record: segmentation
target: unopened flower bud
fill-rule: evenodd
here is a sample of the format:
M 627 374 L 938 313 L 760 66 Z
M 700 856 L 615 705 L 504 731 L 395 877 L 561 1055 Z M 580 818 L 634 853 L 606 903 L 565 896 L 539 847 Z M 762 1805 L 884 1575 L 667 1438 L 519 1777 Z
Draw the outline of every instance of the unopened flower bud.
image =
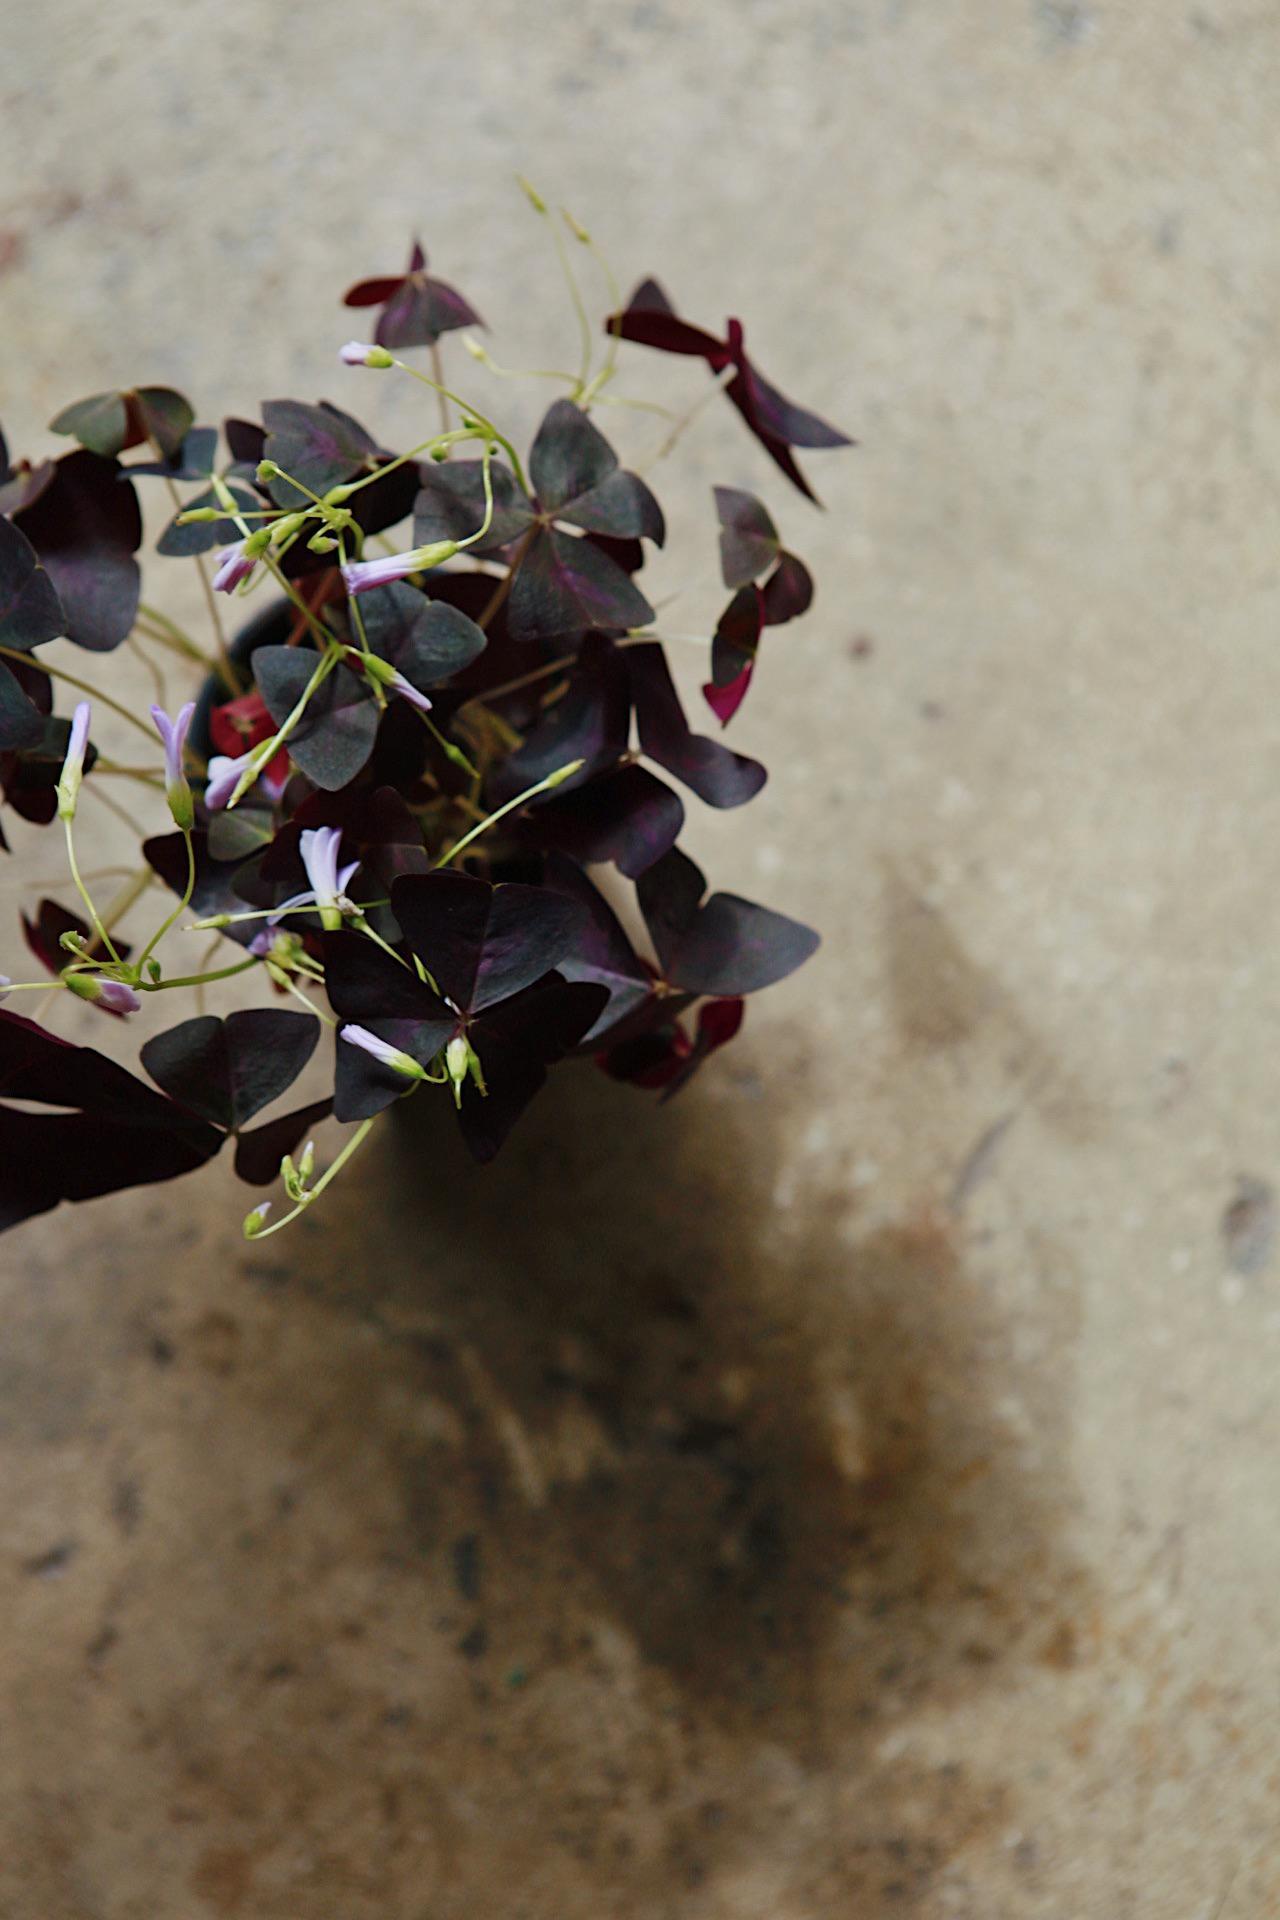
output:
M 176 523 L 181 526 L 186 525 L 215 522 L 225 517 L 221 510 L 211 507 L 201 507 L 184 510 L 177 515 Z
M 281 476 L 281 469 L 273 459 L 264 458 L 259 462 L 256 472 L 256 479 L 261 484 L 268 484 Z
M 65 986 L 77 996 L 112 1012 L 124 1015 L 138 1011 L 141 1005 L 138 995 L 125 983 L 111 978 L 84 973 L 70 972 L 62 976 Z
M 74 817 L 77 799 L 82 779 L 92 709 L 88 702 L 81 702 L 75 708 L 63 767 L 57 786 L 57 812 L 60 819 L 69 820 Z
M 307 516 L 304 512 L 295 512 L 282 516 L 270 524 L 270 545 L 279 546 L 299 531 L 306 522 Z
M 253 1239 L 261 1232 L 273 1203 L 268 1200 L 261 1203 L 247 1214 L 243 1223 L 243 1231 L 245 1239 Z
M 339 358 L 346 365 L 361 365 L 378 369 L 390 368 L 395 364 L 393 357 L 383 346 L 353 340 L 344 344 L 339 351 Z
M 450 539 L 369 561 L 348 562 L 341 570 L 348 595 L 353 596 L 406 577 L 412 573 L 429 571 L 455 556 L 460 550 L 458 544 Z
M 382 1039 L 362 1026 L 351 1024 L 340 1027 L 338 1038 L 360 1048 L 383 1065 L 404 1076 L 407 1080 L 420 1081 L 427 1077 L 424 1068 L 407 1053 Z
M 245 558 L 251 561 L 257 559 L 269 548 L 272 543 L 274 529 L 272 525 L 263 525 L 247 536 L 242 544 Z
M 183 762 L 183 752 L 188 731 L 195 712 L 195 703 L 189 701 L 180 710 L 176 719 L 172 719 L 156 704 L 149 710 L 162 740 L 165 757 L 165 790 L 172 817 L 181 831 L 189 832 L 194 822 L 194 804 Z

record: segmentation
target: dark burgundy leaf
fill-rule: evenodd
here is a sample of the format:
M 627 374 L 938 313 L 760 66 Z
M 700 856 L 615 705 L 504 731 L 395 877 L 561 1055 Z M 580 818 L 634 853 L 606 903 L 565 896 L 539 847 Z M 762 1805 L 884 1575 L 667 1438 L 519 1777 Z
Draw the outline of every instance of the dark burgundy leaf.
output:
M 458 1017 L 417 974 L 411 965 L 403 965 L 362 935 L 343 931 L 325 935 L 326 989 L 332 1006 L 343 1021 L 363 1027 L 427 1066 L 458 1028 Z M 340 1035 L 336 1040 L 334 1113 L 343 1122 L 369 1118 L 412 1089 L 414 1083 Z
M 220 862 L 213 857 L 207 832 L 198 829 L 191 835 L 196 868 L 196 884 L 190 900 L 190 918 L 195 919 L 243 911 L 246 903 L 235 887 L 237 875 L 246 868 L 242 859 Z M 188 868 L 186 847 L 182 833 L 176 831 L 167 835 L 153 837 L 142 844 L 143 857 L 173 893 L 181 897 L 186 891 Z M 261 929 L 261 922 L 247 921 L 222 929 L 226 938 L 247 946 Z
M 235 543 L 242 537 L 240 528 L 230 519 L 180 525 L 176 515 L 164 529 L 156 542 L 156 552 L 163 556 L 188 558 L 220 546 Z M 228 488 L 243 513 L 252 513 L 260 508 L 260 499 L 243 482 L 231 482 Z M 217 495 L 210 488 L 187 502 L 189 509 L 216 507 L 220 505 Z
M 33 954 L 50 973 L 59 974 L 73 956 L 61 945 L 63 933 L 75 933 L 87 944 L 93 944 L 93 931 L 87 922 L 55 901 L 45 898 L 40 901 L 34 921 L 23 912 L 20 917 L 26 944 Z M 123 959 L 127 959 L 131 948 L 117 936 L 113 936 L 116 953 Z
M 767 777 L 764 766 L 690 730 L 660 644 L 654 643 L 628 649 L 627 657 L 631 676 L 640 743 L 643 751 L 714 807 L 731 808 L 748 802 L 764 785 Z
M 44 738 L 45 718 L 23 689 L 18 679 L 8 666 L 0 661 L 0 752 L 28 749 L 35 746 Z
M 605 1050 L 597 1054 L 597 1064 L 612 1078 L 649 1091 L 668 1086 L 692 1054 L 692 1045 L 684 1029 L 676 1019 L 670 1019 L 650 1030 L 628 1035 L 612 1042 Z
M 361 771 L 371 755 L 378 726 L 378 708 L 365 681 L 341 665 L 332 670 L 311 697 L 302 720 L 287 741 L 290 756 L 315 785 L 330 791 L 343 787 Z M 299 700 L 317 665 L 317 656 L 310 648 L 258 647 L 252 662 L 256 683 L 276 724 L 281 725 Z
M 557 511 L 556 517 L 587 531 L 615 539 L 637 539 L 643 536 L 661 548 L 665 541 L 665 522 L 660 505 L 647 485 L 635 474 L 619 469 L 610 475 L 601 485 L 571 501 Z
M 0 1009 L 0 1096 L 73 1110 L 65 1113 L 35 1114 L 0 1106 L 0 1228 L 56 1206 L 62 1199 L 78 1199 L 170 1178 L 199 1166 L 218 1151 L 221 1136 L 95 1050 L 62 1041 L 22 1017 Z
M 54 462 L 46 460 L 33 468 L 28 461 L 20 461 L 16 467 L 11 465 L 7 442 L 0 430 L 0 517 L 18 513 L 31 504 L 50 483 L 53 477 Z
M 481 1063 L 487 1090 L 485 1097 L 468 1085 L 459 1112 L 460 1129 L 475 1158 L 483 1164 L 493 1159 L 516 1121 L 545 1082 L 547 1068 L 577 1045 L 597 1020 L 608 1000 L 608 988 L 596 983 L 566 983 L 554 974 L 486 1012 L 471 1030 L 470 1038 Z
M 610 905 L 574 860 L 553 852 L 546 861 L 546 885 L 575 901 L 586 912 L 576 944 L 557 964 L 556 970 L 568 981 L 587 981 L 607 987 L 610 998 L 592 1028 L 581 1037 L 584 1047 L 634 1013 L 650 999 L 653 989 L 652 977 L 638 956 Z
M 716 376 L 733 367 L 735 375 L 726 388 L 726 395 L 778 466 L 808 498 L 817 499 L 791 455 L 791 446 L 832 447 L 851 444 L 846 436 L 816 416 L 790 402 L 760 376 L 746 355 L 741 322 L 730 318 L 724 341 L 678 319 L 658 284 L 648 280 L 637 289 L 627 309 L 608 318 L 605 331 L 663 351 L 702 357 Z
M 349 839 L 361 847 L 362 872 L 372 877 L 380 894 L 388 893 L 394 880 L 407 873 L 426 873 L 432 865 L 424 847 L 421 826 L 401 795 L 392 786 L 383 786 L 357 799 L 348 828 Z
M 686 1086 L 711 1054 L 730 1042 L 741 1029 L 745 1011 L 744 1001 L 741 996 L 707 1001 L 699 1008 L 696 1038 L 685 1059 L 677 1064 L 660 1095 L 660 1104 L 665 1104 Z
M 290 400 L 273 400 L 263 404 L 263 418 L 266 429 L 265 456 L 314 493 L 322 495 L 335 486 L 375 467 L 378 453 L 377 445 L 358 422 L 326 401 L 313 405 Z M 270 493 L 278 505 L 290 510 L 309 505 L 310 501 L 283 477 L 271 482 Z
M 807 448 L 835 448 L 852 444 L 847 436 L 814 414 L 790 402 L 762 377 L 744 354 L 740 323 L 729 320 L 729 345 L 741 370 L 739 377 L 745 391 L 736 401 L 749 424 L 764 439 L 772 438 L 791 446 Z M 731 382 L 731 391 L 739 382 Z
M 224 1130 L 235 1131 L 288 1089 L 308 1062 L 319 1038 L 320 1022 L 312 1015 L 287 1010 L 252 1009 L 237 1011 L 221 1019 L 211 1015 L 196 1016 L 148 1040 L 141 1049 L 142 1064 L 161 1089 L 181 1105 Z
M 241 862 L 249 860 L 271 842 L 275 834 L 275 821 L 272 809 L 248 804 L 247 799 L 234 809 L 215 812 L 209 816 L 207 829 L 209 854 L 213 860 L 224 862 Z
M 774 571 L 766 581 L 763 587 L 765 624 L 769 626 L 781 625 L 807 611 L 813 600 L 813 582 L 809 571 L 798 557 L 788 552 L 783 552 Z
M 561 795 L 586 782 L 599 770 L 613 765 L 627 749 L 630 723 L 630 696 L 625 664 L 615 648 L 595 635 L 586 641 L 564 687 L 526 734 L 523 744 L 505 760 L 495 784 L 495 797 L 501 801 L 512 798 L 576 759 L 584 761 L 584 767 L 558 790 Z
M 713 894 L 704 904 L 705 878 L 692 860 L 675 848 L 637 882 L 639 901 L 668 983 L 698 995 L 735 997 L 764 988 L 787 976 L 811 956 L 820 942 L 817 933 L 788 917 L 730 894 Z
M 626 631 L 648 625 L 654 618 L 653 609 L 626 574 L 591 541 L 548 528 L 536 530 L 520 562 L 508 603 L 508 620 L 511 634 L 520 641 L 579 634 L 594 628 Z
M 38 824 L 47 824 L 56 814 L 56 788 L 69 744 L 71 722 L 61 718 L 46 717 L 42 738 L 32 746 L 20 752 L 2 753 L 0 761 L 6 800 L 21 817 Z M 91 743 L 86 753 L 85 771 L 90 773 L 97 757 L 97 750 Z M 43 691 L 38 682 L 36 688 L 24 687 L 38 707 L 42 706 Z M 20 682 L 24 669 L 19 666 L 13 671 Z M 41 676 L 45 688 L 49 683 Z
M 402 964 L 363 935 L 345 929 L 324 935 L 326 990 L 334 1011 L 347 1021 L 366 1026 L 378 1020 L 390 1020 L 422 1028 L 428 1035 L 426 1059 L 430 1059 L 457 1025 L 457 1017 L 410 964 Z M 418 875 L 396 883 L 401 886 L 420 883 Z M 429 1038 L 439 1028 L 441 1038 Z
M 414 534 L 417 544 L 468 539 L 483 525 L 486 511 L 482 460 L 458 460 L 441 464 L 425 462 L 420 473 L 421 486 L 414 503 Z M 525 533 L 535 518 L 533 506 L 507 466 L 495 460 L 489 464 L 494 507 L 489 532 L 468 550 L 480 557 L 497 552 Z
M 703 686 L 702 691 L 709 707 L 723 726 L 727 726 L 740 707 L 749 689 L 755 665 L 749 661 L 733 678 L 723 685 L 717 685 L 714 679 Z
M 529 472 L 541 507 L 558 515 L 561 508 L 600 485 L 619 468 L 616 454 L 583 410 L 572 401 L 564 397 L 553 402 L 544 417 L 529 453 Z
M 665 536 L 663 517 L 656 498 L 638 476 L 621 471 L 614 450 L 580 407 L 568 399 L 559 399 L 548 409 L 530 452 L 530 474 L 543 512 L 590 531 L 617 538 L 648 537 L 661 546 Z
M 635 879 L 673 846 L 684 821 L 684 806 L 677 794 L 647 769 L 632 763 L 601 773 L 584 786 L 548 797 L 530 810 L 520 837 L 535 845 L 556 849 L 585 864 L 613 863 L 627 876 Z
M 554 969 L 562 955 L 571 949 L 581 928 L 582 910 L 565 897 L 542 888 L 516 884 L 492 885 L 475 877 L 450 870 L 441 870 L 425 876 L 410 875 L 395 882 L 391 894 L 392 909 L 407 941 L 430 972 L 440 990 L 464 1017 L 473 1015 L 517 993 Z
M 0 516 L 16 516 L 34 503 L 52 482 L 56 464 L 51 460 L 45 460 L 34 467 L 22 462 L 18 468 L 0 473 Z
M 384 306 L 375 331 L 376 342 L 390 349 L 435 345 L 441 335 L 448 330 L 484 324 L 471 306 L 455 288 L 427 274 L 427 256 L 418 241 L 414 242 L 407 271 L 403 276 L 374 278 L 357 283 L 344 295 L 344 304 L 350 307 Z
M 89 451 L 107 457 L 114 457 L 127 446 L 136 443 L 141 436 L 135 433 L 131 436 L 129 410 L 123 393 L 116 391 L 90 397 L 67 407 L 48 424 L 51 432 L 73 436 Z
M 194 423 L 194 411 L 183 395 L 166 387 L 142 387 L 134 390 L 132 397 L 146 438 L 152 441 L 166 459 L 173 461 L 181 454 Z
M 605 330 L 621 338 L 667 352 L 710 359 L 723 352 L 723 345 L 712 334 L 679 319 L 661 286 L 654 279 L 646 279 L 636 287 L 625 310 L 606 319 Z
M 234 1165 L 237 1176 L 249 1185 L 270 1186 L 279 1176 L 281 1159 L 287 1154 L 293 1154 L 315 1126 L 332 1113 L 333 1098 L 327 1098 L 294 1111 L 239 1135 L 236 1142 Z
M 738 590 L 720 617 L 712 642 L 712 679 L 715 686 L 725 688 L 742 673 L 743 668 L 754 663 L 765 622 L 765 596 L 760 588 L 749 585 Z
M 137 611 L 141 576 L 133 556 L 141 542 L 142 526 L 136 491 L 118 462 L 79 449 L 57 461 L 53 482 L 21 516 L 22 530 L 37 551 L 63 607 L 66 635 L 85 649 L 110 652 L 129 635 Z
M 0 645 L 24 652 L 66 632 L 66 617 L 50 577 L 40 564 L 35 550 L 27 536 L 7 519 L 0 519 Z
M 641 569 L 645 561 L 645 553 L 642 541 L 638 538 L 632 539 L 620 539 L 596 533 L 589 533 L 586 538 L 627 573 L 632 576 Z
M 245 477 L 250 476 L 264 456 L 266 436 L 266 429 L 257 423 L 234 418 L 226 418 L 223 423 L 223 433 L 233 458 L 239 467 L 249 470 Z
M 720 527 L 720 549 L 722 573 L 725 585 L 731 589 L 743 588 L 753 582 L 773 564 L 779 552 L 780 544 L 775 525 L 765 506 L 752 494 L 738 489 L 716 486 L 713 491 Z
M 443 601 L 427 599 L 420 591 L 401 581 L 374 590 L 361 597 L 360 606 L 366 637 L 373 652 L 396 668 L 416 689 L 426 690 L 464 670 L 486 649 L 486 635 L 469 617 Z
M 50 424 L 50 431 L 75 437 L 88 451 L 110 458 L 143 441 L 153 440 L 164 459 L 174 459 L 194 421 L 194 412 L 183 396 L 166 387 L 147 387 L 101 394 L 73 404 L 61 412 Z
M 216 427 L 191 427 L 174 457 L 161 460 L 131 463 L 126 470 L 132 478 L 151 476 L 189 482 L 208 478 L 215 470 L 218 434 Z

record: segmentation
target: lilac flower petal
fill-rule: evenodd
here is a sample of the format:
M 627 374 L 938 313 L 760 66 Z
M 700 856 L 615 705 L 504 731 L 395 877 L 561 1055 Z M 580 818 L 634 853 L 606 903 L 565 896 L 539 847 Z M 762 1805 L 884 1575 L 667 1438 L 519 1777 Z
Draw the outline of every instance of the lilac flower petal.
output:
M 341 567 L 343 580 L 348 594 L 353 596 L 401 579 L 418 570 L 420 564 L 416 549 L 367 561 L 348 562 Z
M 388 684 L 399 695 L 419 710 L 425 713 L 430 711 L 433 703 L 428 696 L 416 687 L 400 672 L 396 671 Z
M 307 890 L 289 897 L 268 914 L 266 923 L 269 928 L 273 928 L 292 910 L 317 904 L 314 890 Z
M 303 831 L 300 837 L 299 852 L 317 903 L 320 907 L 333 906 L 341 889 L 337 869 L 338 855 L 342 837 L 341 828 L 322 827 Z
M 362 1049 L 382 1064 L 408 1078 L 418 1079 L 423 1077 L 423 1071 L 419 1064 L 402 1050 L 383 1040 L 364 1027 L 352 1023 L 339 1028 L 339 1038 Z
M 91 703 L 82 700 L 75 708 L 69 738 L 65 766 L 74 765 L 78 768 L 82 767 L 87 744 L 91 718 Z
M 120 981 L 109 979 L 99 979 L 96 983 L 98 989 L 95 998 L 98 1003 L 111 1011 L 121 1014 L 128 1014 L 138 1011 L 142 1001 L 132 988 Z
M 246 555 L 244 540 L 220 549 L 216 556 L 218 564 L 212 583 L 214 590 L 229 593 L 253 572 L 256 563 L 254 558 Z
M 208 784 L 205 791 L 205 805 L 211 812 L 225 809 L 241 778 L 253 758 L 252 751 L 234 758 L 218 755 L 212 756 L 208 763 Z
M 159 705 L 151 706 L 150 713 L 164 746 L 166 787 L 176 787 L 184 782 L 185 776 L 182 757 L 188 732 L 195 712 L 195 702 L 188 702 L 179 711 L 175 719 L 171 719 Z

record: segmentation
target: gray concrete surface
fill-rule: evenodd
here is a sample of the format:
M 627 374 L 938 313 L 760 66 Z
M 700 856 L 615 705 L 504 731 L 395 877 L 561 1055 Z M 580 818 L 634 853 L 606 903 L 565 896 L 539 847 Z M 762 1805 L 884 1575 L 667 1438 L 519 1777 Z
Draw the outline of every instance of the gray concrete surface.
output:
M 810 462 L 828 512 L 769 493 L 821 583 L 814 619 L 773 646 L 738 736 L 774 773 L 753 809 L 693 821 L 688 841 L 721 881 L 818 921 L 827 941 L 814 966 L 754 1008 L 741 1049 L 665 1116 L 586 1075 L 563 1080 L 489 1177 L 466 1169 L 449 1134 L 389 1132 L 294 1239 L 245 1247 L 230 1170 L 35 1223 L 2 1244 L 0 1912 L 17 1920 L 1123 1920 L 1264 1920 L 1280 1911 L 1279 1280 L 1257 1194 L 1280 1157 L 1280 976 L 1276 122 L 1280 20 L 1244 0 L 1148 7 L 1023 0 L 772 0 L 702 5 L 250 8 L 53 1 L 6 8 L 0 92 L 0 419 L 32 451 L 57 404 L 120 379 L 174 379 L 212 415 L 279 392 L 331 395 L 385 423 L 392 403 L 333 367 L 346 280 L 397 263 L 413 226 L 493 323 L 495 352 L 537 364 L 568 325 L 540 232 L 508 184 L 517 167 L 576 208 L 626 276 L 657 269 L 693 316 L 742 312 L 768 372 L 859 436 L 856 454 Z M 770 471 L 730 418 L 708 414 L 663 495 L 702 517 L 711 479 L 771 488 Z M 716 580 L 685 557 L 666 577 L 691 632 L 716 604 Z M 1 873 L 0 966 L 16 949 L 13 866 Z M 656 392 L 663 366 L 635 354 L 632 392 Z M 618 414 L 619 442 L 636 455 L 651 429 Z

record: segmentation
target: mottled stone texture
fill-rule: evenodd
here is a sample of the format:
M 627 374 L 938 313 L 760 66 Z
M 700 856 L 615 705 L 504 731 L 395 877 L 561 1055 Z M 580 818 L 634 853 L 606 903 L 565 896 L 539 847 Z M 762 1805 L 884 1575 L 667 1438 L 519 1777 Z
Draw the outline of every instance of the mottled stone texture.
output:
M 389 387 L 335 365 L 345 282 L 398 264 L 413 227 L 490 320 L 499 358 L 544 365 L 571 323 L 541 231 L 509 184 L 517 167 L 574 205 L 626 277 L 657 269 L 692 317 L 744 314 L 766 372 L 859 437 L 856 453 L 809 460 L 826 515 L 787 495 L 726 408 L 654 482 L 702 531 L 659 572 L 679 631 L 699 631 L 716 605 L 710 482 L 763 487 L 821 582 L 815 617 L 775 639 L 735 737 L 774 773 L 755 807 L 693 819 L 687 841 L 720 880 L 822 924 L 818 961 L 752 1011 L 742 1044 L 665 1114 L 583 1072 L 565 1075 L 489 1176 L 469 1170 L 445 1125 L 394 1126 L 294 1236 L 246 1248 L 230 1169 L 35 1223 L 1 1244 L 0 1914 L 33 1920 L 1256 1920 L 1280 1912 L 1279 1290 L 1269 1189 L 1280 1148 L 1280 908 L 1276 128 L 1280 22 L 1248 0 L 1147 7 L 1020 0 L 726 0 L 444 10 L 413 0 L 287 8 L 47 0 L 7 8 L 0 82 L 0 416 L 32 452 L 57 404 L 120 380 L 174 380 L 211 412 L 320 392 L 389 422 Z M 0 967 L 17 958 L 14 861 L 0 871 Z M 633 459 L 654 444 L 654 421 L 619 411 L 606 422 Z M 176 562 L 156 590 L 198 620 L 192 584 Z M 57 885 L 57 848 L 25 838 L 26 869 Z M 654 395 L 663 365 L 636 351 L 629 391 Z M 60 1006 L 64 1029 L 101 1039 L 104 1020 Z M 499 390 L 525 428 L 543 394 Z M 674 367 L 667 392 L 697 393 L 700 369 Z M 106 813 L 91 858 L 120 858 Z

